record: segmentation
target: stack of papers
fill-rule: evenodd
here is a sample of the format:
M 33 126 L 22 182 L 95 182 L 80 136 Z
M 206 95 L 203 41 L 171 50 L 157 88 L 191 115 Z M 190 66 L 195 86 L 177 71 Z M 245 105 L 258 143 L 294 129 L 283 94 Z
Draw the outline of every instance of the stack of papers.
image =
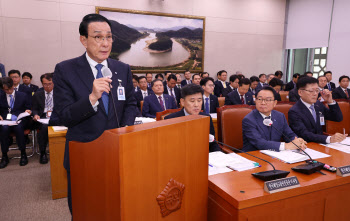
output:
M 242 171 L 250 169 L 257 167 L 259 167 L 259 164 L 253 161 L 251 161 L 235 153 L 225 154 L 222 152 L 219 151 L 215 152 L 209 153 L 209 175 L 213 175 L 215 174 L 229 172 L 233 170 Z
M 135 125 L 140 124 L 148 123 L 152 122 L 156 122 L 157 121 L 153 118 L 141 117 L 136 117 L 135 119 L 135 123 L 134 123 Z
M 301 151 L 297 150 L 286 150 L 278 152 L 274 151 L 266 150 L 259 151 L 265 154 L 278 159 L 286 163 L 291 163 L 289 164 L 300 162 L 307 160 L 309 160 L 309 157 Z M 307 147 L 304 151 L 308 154 L 309 154 L 312 159 L 317 159 L 321 158 L 330 157 L 330 155 L 325 154 L 321 152 L 308 148 Z
M 350 154 L 350 144 L 347 143 L 349 143 L 349 139 L 348 136 L 345 140 L 339 143 L 331 143 L 326 145 L 324 144 L 320 144 L 326 146 L 333 149 L 346 153 Z
M 42 124 L 49 124 L 49 120 L 51 119 L 39 119 L 38 122 L 40 122 Z
M 213 119 L 217 119 L 217 113 L 210 113 L 210 115 Z
M 68 129 L 67 127 L 61 126 L 54 126 L 51 128 L 55 131 L 54 132 L 64 131 Z
M 15 121 L 2 120 L 1 122 L 0 120 L 0 125 L 1 125 L 14 126 L 19 124 Z

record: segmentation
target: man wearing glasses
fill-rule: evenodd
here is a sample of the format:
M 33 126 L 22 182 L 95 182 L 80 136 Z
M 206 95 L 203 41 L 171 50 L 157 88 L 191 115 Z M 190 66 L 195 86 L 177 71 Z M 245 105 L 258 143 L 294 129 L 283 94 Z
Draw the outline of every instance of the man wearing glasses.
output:
M 106 130 L 128 125 L 133 125 L 136 113 L 136 101 L 134 97 L 134 90 L 132 80 L 132 76 L 129 65 L 123 63 L 112 59 L 108 58 L 111 52 L 113 40 L 111 25 L 109 20 L 98 14 L 89 14 L 84 17 L 79 27 L 80 41 L 86 49 L 86 53 L 79 57 L 64 61 L 56 65 L 54 76 L 54 107 L 62 124 L 68 128 L 66 136 L 66 144 L 64 162 L 64 166 L 67 170 L 68 190 L 68 202 L 71 213 L 72 211 L 72 202 L 70 184 L 69 141 L 90 142 L 96 139 Z M 107 67 L 111 70 L 112 76 L 107 78 L 102 74 Z M 111 94 L 113 94 L 114 101 L 113 103 Z
M 318 80 L 312 77 L 305 77 L 299 79 L 297 83 L 297 88 L 300 98 L 292 108 L 291 107 L 288 113 L 289 125 L 296 134 L 301 137 L 307 142 L 328 143 L 340 142 L 346 138 L 347 134 L 343 134 L 337 133 L 331 136 L 323 135 L 322 126 L 325 125 L 325 121 L 328 120 L 339 122 L 343 120 L 342 113 L 337 103 L 333 100 L 331 92 L 327 89 L 320 91 L 318 83 Z M 328 104 L 329 108 L 325 107 L 325 105 L 318 100 L 318 96 L 319 92 L 325 102 Z
M 288 125 L 287 121 L 283 113 L 273 110 L 277 103 L 274 97 L 274 89 L 268 86 L 262 88 L 256 95 L 256 109 L 255 109 L 245 116 L 242 122 L 243 138 L 243 151 L 268 150 L 281 151 L 283 150 L 298 149 L 291 141 L 292 141 L 301 148 L 305 149 L 307 143 L 302 138 L 298 138 Z M 281 142 L 282 133 L 286 135 L 288 139 L 283 138 L 285 142 Z

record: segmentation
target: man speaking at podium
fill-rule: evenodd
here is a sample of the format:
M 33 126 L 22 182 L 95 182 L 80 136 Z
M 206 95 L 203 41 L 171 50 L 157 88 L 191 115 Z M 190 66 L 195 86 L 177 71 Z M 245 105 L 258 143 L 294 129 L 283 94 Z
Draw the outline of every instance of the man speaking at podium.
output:
M 100 136 L 104 131 L 122 126 L 133 125 L 135 117 L 136 103 L 132 81 L 132 76 L 129 65 L 123 63 L 109 58 L 113 42 L 113 38 L 110 21 L 98 14 L 89 14 L 84 17 L 79 27 L 80 41 L 86 49 L 86 53 L 79 57 L 64 61 L 56 65 L 54 76 L 54 106 L 64 126 L 68 127 L 68 131 L 66 135 L 66 143 L 64 161 L 64 166 L 67 171 L 68 187 L 68 200 L 69 208 L 72 214 L 72 203 L 70 181 L 69 141 L 89 142 L 94 140 Z M 110 69 L 112 75 L 108 78 L 101 73 L 105 73 L 106 68 Z

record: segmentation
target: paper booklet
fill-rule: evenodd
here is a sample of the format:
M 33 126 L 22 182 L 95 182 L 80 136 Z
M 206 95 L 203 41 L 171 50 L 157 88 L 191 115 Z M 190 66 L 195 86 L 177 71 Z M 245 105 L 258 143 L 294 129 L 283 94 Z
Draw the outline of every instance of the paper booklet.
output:
M 301 151 L 297 150 L 286 150 L 278 152 L 277 151 L 265 150 L 261 150 L 260 152 L 270 156 L 274 158 L 276 158 L 286 163 L 290 163 L 290 164 L 304 161 L 309 159 L 309 158 L 306 154 Z M 316 159 L 330 157 L 330 155 L 308 148 L 307 147 L 304 151 L 308 154 L 309 154 L 312 159 Z

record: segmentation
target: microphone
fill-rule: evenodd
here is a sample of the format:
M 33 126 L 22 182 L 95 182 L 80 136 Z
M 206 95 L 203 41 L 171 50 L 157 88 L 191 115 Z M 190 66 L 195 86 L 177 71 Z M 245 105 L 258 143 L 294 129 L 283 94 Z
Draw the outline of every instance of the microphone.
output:
M 114 96 L 113 96 L 111 84 L 109 82 L 109 85 L 111 92 L 110 94 L 112 99 L 113 107 L 115 113 L 116 121 L 117 119 L 117 124 L 118 128 L 120 127 L 119 122 L 119 121 L 115 105 Z M 108 67 L 104 66 L 103 67 L 101 71 L 103 76 L 103 77 L 108 78 L 112 78 L 112 73 L 110 69 Z
M 290 172 L 288 171 L 276 170 L 272 163 L 271 163 L 268 161 L 253 155 L 236 148 L 235 148 L 224 143 L 218 141 L 214 139 L 212 135 L 209 135 L 209 140 L 213 142 L 217 142 L 217 143 L 230 148 L 232 150 L 239 151 L 237 152 L 244 153 L 253 157 L 261 160 L 268 163 L 269 164 L 273 167 L 273 170 L 260 172 L 256 173 L 252 173 L 253 176 L 264 181 L 268 181 L 278 179 L 285 178 Z
M 264 119 L 263 124 L 266 126 L 270 126 L 280 133 L 285 139 L 293 144 L 306 155 L 311 159 L 307 161 L 306 160 L 306 164 L 302 164 L 292 168 L 294 171 L 306 174 L 311 174 L 317 172 L 319 172 L 324 166 L 324 164 L 320 162 L 316 161 L 313 160 L 309 154 L 308 154 L 301 148 L 297 145 L 291 140 L 282 132 L 277 129 L 277 128 L 273 126 L 273 121 L 270 119 Z

